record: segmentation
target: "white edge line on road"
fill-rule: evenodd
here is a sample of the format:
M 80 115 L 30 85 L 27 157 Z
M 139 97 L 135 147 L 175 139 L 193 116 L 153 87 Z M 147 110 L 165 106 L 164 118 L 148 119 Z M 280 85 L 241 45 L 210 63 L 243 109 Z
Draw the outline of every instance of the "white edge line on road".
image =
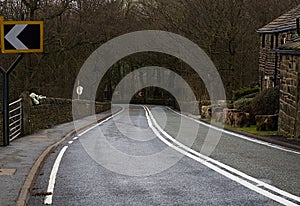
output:
M 210 163 L 208 162 L 212 162 L 217 165 L 233 173 L 263 186 L 266 188 L 291 199 L 298 201 L 300 201 L 299 197 L 286 192 L 274 187 L 254 178 L 239 171 L 226 165 L 208 157 L 197 152 L 184 145 L 177 141 L 163 130 L 157 123 L 152 114 L 150 110 L 146 107 L 144 107 L 149 126 L 152 130 L 159 138 L 162 141 L 169 146 L 181 153 L 197 161 L 213 170 L 226 177 L 254 191 L 276 201 L 282 204 L 290 206 L 296 206 L 297 204 L 269 192 L 238 177 Z M 175 146 L 169 142 L 159 134 L 161 133 L 179 146 L 187 150 L 186 151 Z M 193 155 L 187 152 L 193 153 Z M 155 126 L 154 128 L 153 123 Z
M 300 154 L 300 152 L 299 152 L 292 150 L 270 143 L 264 141 L 251 138 L 244 135 L 239 134 L 222 129 L 219 128 L 210 124 L 205 123 L 201 121 L 195 119 L 186 115 L 180 113 L 176 111 L 175 111 L 169 107 L 167 107 L 168 109 L 177 114 L 193 121 L 197 123 L 201 124 L 205 126 L 213 129 L 227 134 L 230 135 L 246 140 L 259 144 L 277 149 L 287 152 L 288 152 L 300 155 L 298 154 Z
M 68 148 L 68 146 L 64 146 L 61 150 L 54 163 L 50 176 L 47 191 L 47 193 L 52 193 L 48 195 L 47 194 L 44 200 L 44 204 L 49 205 L 53 204 L 52 203 L 54 189 L 56 178 L 57 173 L 60 165 L 60 163 L 64 154 Z M 124 109 L 122 106 L 122 110 L 115 114 L 111 116 L 97 124 L 86 130 L 77 136 L 72 139 L 75 140 L 79 139 L 79 137 L 95 128 L 100 125 L 114 117 L 118 115 L 125 110 Z M 72 144 L 73 142 L 74 141 L 69 141 L 68 144 Z
M 115 114 L 109 117 L 93 126 L 79 134 L 78 133 L 78 137 L 80 137 L 90 131 L 94 129 L 104 123 L 108 121 L 121 113 L 126 109 L 123 107 L 122 106 L 122 110 Z
M 44 200 L 44 204 L 51 205 L 52 203 L 52 201 L 54 189 L 56 178 L 57 173 L 59 168 L 60 163 L 64 154 L 68 147 L 69 146 L 64 146 L 61 150 L 59 154 L 56 159 L 51 172 L 48 186 L 47 191 L 47 193 L 51 193 L 51 194 L 46 196 Z

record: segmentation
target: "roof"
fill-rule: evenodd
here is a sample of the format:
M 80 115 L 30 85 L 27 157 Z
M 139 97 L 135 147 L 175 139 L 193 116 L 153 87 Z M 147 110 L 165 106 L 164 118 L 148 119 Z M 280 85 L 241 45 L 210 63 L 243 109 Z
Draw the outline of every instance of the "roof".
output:
M 296 23 L 296 19 L 299 18 L 300 18 L 300 5 L 297 6 L 297 7 L 284 14 L 271 22 L 263 27 L 257 30 L 258 33 L 276 33 L 288 31 L 297 29 Z
M 300 54 L 300 38 L 297 38 L 293 40 L 292 41 L 285 44 L 279 47 L 277 51 L 278 53 L 293 54 Z

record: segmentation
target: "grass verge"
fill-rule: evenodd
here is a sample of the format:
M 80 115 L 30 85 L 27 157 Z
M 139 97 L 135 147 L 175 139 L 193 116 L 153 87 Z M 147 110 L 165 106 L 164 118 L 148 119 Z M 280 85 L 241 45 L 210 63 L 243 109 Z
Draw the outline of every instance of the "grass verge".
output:
M 230 125 L 225 124 L 224 127 L 229 129 L 234 130 L 240 131 L 251 134 L 262 136 L 272 136 L 276 135 L 277 136 L 281 136 L 280 132 L 278 131 L 257 131 L 256 129 L 256 125 L 252 125 L 249 127 L 240 128 L 234 127 Z M 217 121 L 213 119 L 212 118 L 211 123 L 215 125 L 220 126 L 223 124 Z

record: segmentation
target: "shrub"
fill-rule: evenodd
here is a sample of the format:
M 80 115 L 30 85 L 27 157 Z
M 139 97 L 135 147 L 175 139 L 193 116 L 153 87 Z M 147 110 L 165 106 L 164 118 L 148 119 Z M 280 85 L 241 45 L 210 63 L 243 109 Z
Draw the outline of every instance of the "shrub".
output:
M 272 88 L 265 90 L 257 95 L 253 98 L 242 98 L 234 102 L 234 109 L 237 109 L 243 112 L 250 113 L 250 120 L 251 124 L 255 124 L 255 116 L 258 115 L 274 115 L 279 113 L 279 96 L 280 92 L 279 88 L 275 87 L 277 88 Z
M 250 105 L 251 109 L 251 114 L 255 116 L 256 115 L 274 115 L 279 113 L 279 104 L 280 92 L 279 87 L 274 87 L 276 88 L 272 88 L 265 90 L 256 96 L 253 100 Z
M 239 90 L 233 91 L 232 100 L 235 101 L 241 98 L 251 94 L 255 94 L 255 93 L 259 92 L 260 88 L 259 90 L 259 86 L 255 86 L 255 87 L 244 88 Z
M 242 98 L 234 102 L 233 106 L 235 110 L 236 109 L 239 110 L 243 112 L 249 112 L 250 110 L 250 105 L 253 99 L 254 98 Z

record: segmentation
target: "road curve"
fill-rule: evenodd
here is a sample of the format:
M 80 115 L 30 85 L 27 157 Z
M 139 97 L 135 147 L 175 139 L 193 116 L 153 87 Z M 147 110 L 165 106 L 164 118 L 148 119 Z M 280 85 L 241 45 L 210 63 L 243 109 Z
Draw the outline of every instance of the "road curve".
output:
M 28 205 L 40 205 L 44 204 L 59 205 L 298 205 L 299 181 L 296 177 L 299 170 L 299 155 L 269 147 L 226 134 L 222 135 L 221 139 L 210 157 L 205 157 L 195 151 L 200 151 L 207 133 L 207 128 L 192 120 L 184 118 L 164 107 L 144 106 L 131 106 L 110 120 L 101 123 L 96 127 L 66 142 L 51 155 L 43 167 Z M 188 127 L 183 128 L 185 138 L 189 138 L 189 130 L 197 124 L 199 128 L 191 151 L 175 139 L 182 121 L 186 121 Z M 49 192 L 49 185 L 53 180 L 53 169 L 55 173 L 54 188 Z M 250 175 L 251 180 L 240 174 Z M 238 177 L 243 181 L 235 181 Z M 258 188 L 262 193 L 252 188 Z M 224 176 L 224 171 L 228 173 Z

